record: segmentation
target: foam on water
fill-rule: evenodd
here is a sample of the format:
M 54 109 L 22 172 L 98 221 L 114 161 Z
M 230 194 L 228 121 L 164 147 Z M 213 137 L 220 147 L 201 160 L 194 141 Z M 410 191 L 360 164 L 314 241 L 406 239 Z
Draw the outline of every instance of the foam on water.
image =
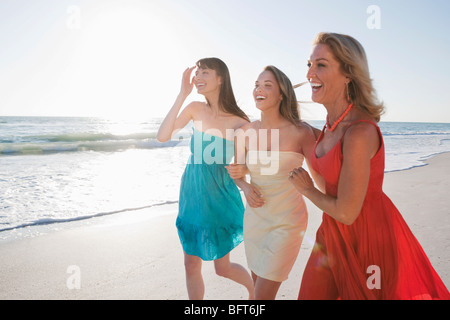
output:
M 188 126 L 172 141 L 162 144 L 155 139 L 161 119 L 137 122 L 115 121 L 91 118 L 0 117 L 0 205 L 0 237 L 15 230 L 24 230 L 34 226 L 59 224 L 63 222 L 77 221 L 164 204 L 170 204 L 178 201 L 180 180 L 190 152 L 188 144 L 192 129 Z M 450 151 L 450 124 L 406 123 L 382 123 L 379 124 L 385 140 L 387 172 L 402 170 L 424 165 L 423 161 L 436 154 Z M 324 121 L 311 121 L 312 126 L 322 129 Z

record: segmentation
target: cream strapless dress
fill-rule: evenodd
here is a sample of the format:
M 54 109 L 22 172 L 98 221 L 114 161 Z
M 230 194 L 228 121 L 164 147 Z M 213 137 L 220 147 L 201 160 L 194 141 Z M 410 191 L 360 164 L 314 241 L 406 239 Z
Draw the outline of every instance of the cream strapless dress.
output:
M 269 152 L 263 151 L 249 151 L 247 157 L 247 166 L 250 172 L 251 184 L 257 187 L 263 195 L 265 202 L 264 206 L 257 208 L 252 208 L 247 204 L 244 216 L 244 236 L 245 250 L 249 267 L 257 276 L 270 280 L 280 282 L 286 280 L 297 258 L 306 228 L 308 219 L 306 206 L 303 197 L 288 180 L 289 172 L 298 167 L 302 166 L 304 158 L 300 153 L 276 151 Z

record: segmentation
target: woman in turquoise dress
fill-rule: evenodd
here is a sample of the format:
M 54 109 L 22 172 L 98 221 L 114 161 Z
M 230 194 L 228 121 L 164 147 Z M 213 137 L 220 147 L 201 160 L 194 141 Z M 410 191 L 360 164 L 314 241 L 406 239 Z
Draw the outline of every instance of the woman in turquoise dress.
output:
M 230 262 L 230 251 L 243 241 L 243 220 L 244 208 L 241 196 L 237 187 L 225 168 L 234 156 L 234 131 L 250 121 L 237 105 L 232 89 L 228 67 L 218 58 L 206 58 L 198 61 L 195 66 L 185 70 L 179 95 L 160 127 L 157 138 L 161 143 L 170 140 L 172 135 L 192 121 L 194 125 L 191 141 L 191 154 L 181 181 L 178 218 L 176 224 L 183 249 L 188 293 L 190 299 L 204 299 L 204 284 L 201 272 L 202 261 L 214 261 L 216 273 L 244 285 L 249 292 L 249 299 L 253 298 L 254 291 L 253 282 L 247 270 L 239 264 Z M 180 112 L 181 107 L 196 85 L 198 93 L 206 97 L 206 102 L 191 102 Z M 191 73 L 196 69 L 195 75 L 191 80 Z

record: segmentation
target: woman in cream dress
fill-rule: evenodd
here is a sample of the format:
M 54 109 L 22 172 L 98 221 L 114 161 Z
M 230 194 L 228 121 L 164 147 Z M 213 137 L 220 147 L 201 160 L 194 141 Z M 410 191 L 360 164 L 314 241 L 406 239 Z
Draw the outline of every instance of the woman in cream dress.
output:
M 289 174 L 293 169 L 302 166 L 303 162 L 308 159 L 315 142 L 314 129 L 300 120 L 296 96 L 292 84 L 285 74 L 275 67 L 269 65 L 259 76 L 253 93 L 257 108 L 261 111 L 261 120 L 246 124 L 237 135 L 236 148 L 237 164 L 228 166 L 228 171 L 237 184 L 245 193 L 247 205 L 244 215 L 244 239 L 246 255 L 255 285 L 255 299 L 274 299 L 282 282 L 287 279 L 297 257 L 307 225 L 307 211 L 303 198 L 288 180 Z M 250 173 L 251 183 L 246 183 L 245 173 Z

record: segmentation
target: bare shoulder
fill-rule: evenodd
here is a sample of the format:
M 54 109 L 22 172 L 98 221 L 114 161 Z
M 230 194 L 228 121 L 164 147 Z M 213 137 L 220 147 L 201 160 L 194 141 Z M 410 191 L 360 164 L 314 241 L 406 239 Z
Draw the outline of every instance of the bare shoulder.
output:
M 182 111 L 185 114 L 189 114 L 190 118 L 194 120 L 199 119 L 203 113 L 203 109 L 204 105 L 202 102 L 197 101 L 193 101 L 186 105 Z
M 299 122 L 295 125 L 290 126 L 288 131 L 290 135 L 295 136 L 300 140 L 306 140 L 304 139 L 311 140 L 316 140 L 315 134 L 314 132 L 314 128 L 305 122 L 301 121 L 303 122 Z
M 357 139 L 361 136 L 364 139 L 378 138 L 379 136 L 377 128 L 375 125 L 365 121 L 361 121 L 356 123 L 349 127 L 345 135 L 349 138 Z
M 248 125 L 252 123 L 248 121 L 247 120 L 237 116 L 234 116 L 233 121 L 233 129 L 237 129 L 246 127 Z
M 185 109 L 190 111 L 191 113 L 193 112 L 197 113 L 202 112 L 204 108 L 207 105 L 203 102 L 197 101 L 192 101 L 194 102 L 190 102 L 185 108 Z
M 354 124 L 349 128 L 345 134 L 344 141 L 344 148 L 347 146 L 351 146 L 351 149 L 356 150 L 365 151 L 369 154 L 371 158 L 376 154 L 380 146 L 381 140 L 377 128 L 373 124 L 366 122 L 359 122 Z
M 252 129 L 256 129 L 259 128 L 259 120 L 251 122 L 246 121 L 242 124 L 243 125 L 237 128 L 240 129 L 245 132 L 248 130 Z
M 314 134 L 316 140 L 317 140 L 322 132 L 322 131 L 316 128 L 308 123 L 304 121 L 300 121 L 299 124 L 300 127 L 302 127 L 306 128 L 311 132 Z
M 244 139 L 247 137 L 255 137 L 257 134 L 257 128 L 259 128 L 259 124 L 258 126 L 259 121 L 255 121 L 253 122 L 246 122 L 241 126 L 235 129 L 234 131 L 235 137 L 242 138 L 240 139 Z

